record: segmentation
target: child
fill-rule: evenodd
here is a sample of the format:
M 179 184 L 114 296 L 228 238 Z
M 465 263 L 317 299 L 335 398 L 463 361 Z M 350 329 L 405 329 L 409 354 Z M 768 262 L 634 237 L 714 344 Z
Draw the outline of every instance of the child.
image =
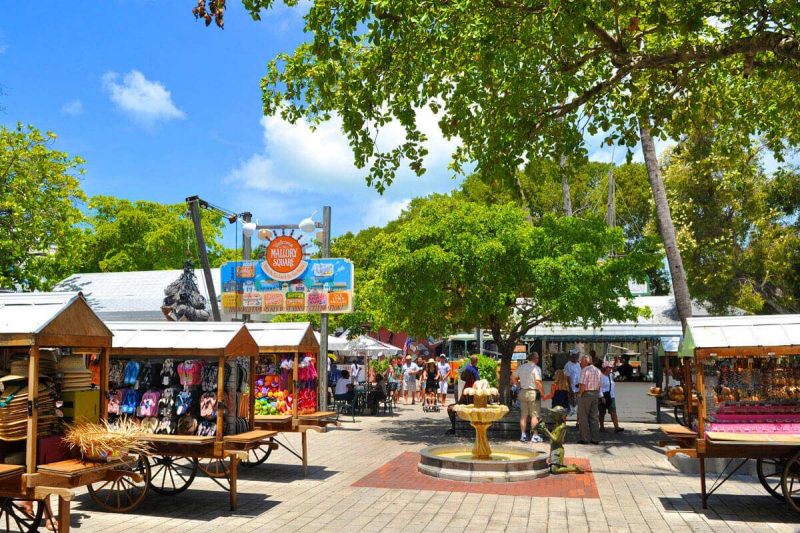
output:
M 563 370 L 557 370 L 554 377 L 554 381 L 551 386 L 550 394 L 542 398 L 545 400 L 552 399 L 551 409 L 557 406 L 560 406 L 564 408 L 566 412 L 569 412 L 569 384 L 566 375 Z

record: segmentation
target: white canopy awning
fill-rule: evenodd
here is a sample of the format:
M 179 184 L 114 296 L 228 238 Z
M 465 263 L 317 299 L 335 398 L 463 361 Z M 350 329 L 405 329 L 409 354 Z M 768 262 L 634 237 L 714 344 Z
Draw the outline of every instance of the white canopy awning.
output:
M 291 352 L 296 351 L 303 352 L 310 351 L 315 353 L 319 351 L 318 337 L 315 337 L 310 322 L 270 322 L 268 323 L 248 323 L 246 326 L 256 341 L 262 353 L 273 352 Z
M 365 335 L 363 335 L 350 340 L 347 344 L 346 348 L 339 351 L 347 355 L 368 355 L 372 357 L 377 357 L 383 355 L 395 355 L 401 352 L 401 349 L 382 342 Z
M 797 353 L 800 353 L 800 315 L 770 315 L 760 316 L 697 317 L 688 319 L 684 339 L 679 350 L 681 357 L 692 357 L 696 350 L 729 349 L 734 348 L 790 348 L 797 347 Z
M 132 354 L 138 352 L 149 354 L 169 355 L 169 352 L 186 351 L 197 351 L 199 356 L 214 353 L 229 355 L 253 355 L 250 348 L 255 346 L 254 340 L 241 323 L 219 322 L 170 322 L 164 321 L 136 322 L 110 322 L 105 323 L 113 333 L 112 354 Z M 246 353 L 238 353 L 242 347 Z
M 328 351 L 338 351 L 347 349 L 348 343 L 348 339 L 328 335 Z M 319 343 L 321 340 L 321 332 L 314 332 L 316 338 Z

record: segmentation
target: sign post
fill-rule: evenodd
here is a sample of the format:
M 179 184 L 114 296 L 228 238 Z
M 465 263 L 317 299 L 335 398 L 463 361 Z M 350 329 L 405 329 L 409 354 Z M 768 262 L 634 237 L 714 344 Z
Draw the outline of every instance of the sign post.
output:
M 328 396 L 327 392 L 328 386 L 328 336 L 328 313 L 322 313 L 320 321 L 320 358 L 318 386 L 318 396 L 320 403 L 320 410 L 327 411 L 328 407 Z M 323 221 L 321 249 L 321 255 L 324 260 L 330 257 L 330 230 L 331 210 L 330 206 L 323 206 Z

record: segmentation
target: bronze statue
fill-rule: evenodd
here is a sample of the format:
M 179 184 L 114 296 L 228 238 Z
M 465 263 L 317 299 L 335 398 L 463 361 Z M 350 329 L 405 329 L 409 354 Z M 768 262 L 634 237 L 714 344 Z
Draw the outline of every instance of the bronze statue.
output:
M 549 466 L 551 474 L 560 474 L 573 472 L 580 473 L 584 472 L 581 468 L 576 465 L 568 466 L 563 466 L 564 456 L 565 454 L 563 444 L 567 433 L 566 414 L 562 406 L 557 406 L 550 411 L 556 426 L 552 432 L 547 429 L 543 421 L 538 422 L 537 429 L 548 437 L 551 441 Z

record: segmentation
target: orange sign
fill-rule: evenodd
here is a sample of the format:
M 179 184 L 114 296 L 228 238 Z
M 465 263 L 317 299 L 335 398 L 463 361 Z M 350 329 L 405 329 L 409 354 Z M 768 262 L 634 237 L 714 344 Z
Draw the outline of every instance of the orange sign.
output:
M 303 258 L 303 251 L 301 246 L 297 240 L 288 236 L 280 236 L 271 241 L 266 250 L 266 260 L 269 266 L 275 271 L 279 273 L 286 273 L 294 271 L 300 264 Z
M 329 305 L 332 307 L 344 307 L 348 305 L 349 301 L 349 294 L 345 292 L 331 292 L 329 295 Z

